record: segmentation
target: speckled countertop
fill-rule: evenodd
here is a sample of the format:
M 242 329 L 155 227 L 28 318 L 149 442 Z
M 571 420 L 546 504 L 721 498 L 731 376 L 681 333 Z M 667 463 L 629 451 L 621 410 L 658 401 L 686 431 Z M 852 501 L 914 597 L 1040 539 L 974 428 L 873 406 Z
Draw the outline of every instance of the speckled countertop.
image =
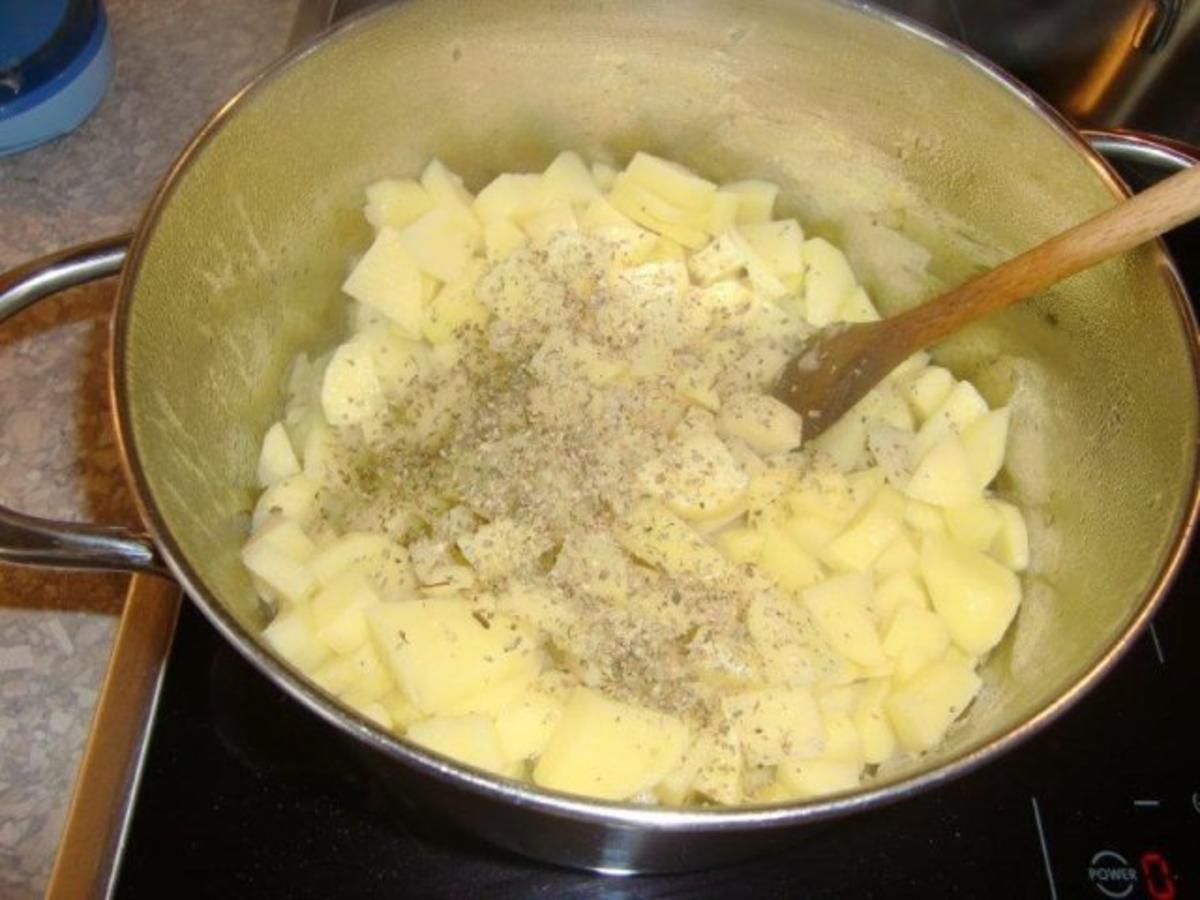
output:
M 283 51 L 299 0 L 107 0 L 117 64 L 114 81 L 96 113 L 75 133 L 15 157 L 0 158 L 0 271 L 70 244 L 131 229 L 165 169 L 203 119 L 252 74 Z M 43 572 L 0 566 L 0 899 L 23 900 L 43 895 L 75 774 L 129 578 L 122 575 Z M 59 517 L 133 523 L 135 516 L 122 477 L 106 402 L 107 322 L 113 287 L 111 280 L 65 294 L 17 317 L 0 329 L 0 501 L 23 511 Z

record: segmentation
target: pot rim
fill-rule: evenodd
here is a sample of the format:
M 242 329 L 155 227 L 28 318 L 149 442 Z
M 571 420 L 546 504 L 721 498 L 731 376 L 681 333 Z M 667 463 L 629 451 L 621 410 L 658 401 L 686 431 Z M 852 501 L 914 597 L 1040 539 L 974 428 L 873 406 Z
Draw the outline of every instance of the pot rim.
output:
M 126 388 L 126 342 L 134 284 L 150 236 L 184 171 L 239 107 L 280 74 L 334 42 L 356 32 L 388 8 L 386 4 L 357 13 L 263 69 L 210 116 L 184 148 L 159 185 L 137 228 L 119 286 L 111 334 L 110 390 L 120 446 L 132 492 L 142 518 L 172 574 L 216 630 L 254 666 L 305 708 L 379 753 L 442 781 L 501 801 L 596 824 L 688 833 L 769 828 L 826 820 L 915 796 L 975 769 L 1035 735 L 1080 700 L 1114 667 L 1141 633 L 1178 574 L 1200 512 L 1200 451 L 1193 461 L 1188 503 L 1158 574 L 1137 609 L 1110 647 L 1062 694 L 1018 726 L 929 771 L 918 772 L 886 785 L 804 802 L 721 808 L 669 808 L 611 802 L 553 791 L 483 772 L 412 744 L 341 705 L 260 644 L 220 603 L 185 557 L 154 501 L 134 433 Z M 1117 200 L 1131 195 L 1127 185 L 1066 119 L 1024 84 L 965 45 L 907 17 L 860 0 L 820 0 L 892 26 L 968 63 L 981 75 L 1004 88 L 1079 153 Z M 1148 246 L 1168 285 L 1181 325 L 1187 331 L 1194 392 L 1200 398 L 1200 348 L 1196 318 L 1177 269 L 1160 238 Z

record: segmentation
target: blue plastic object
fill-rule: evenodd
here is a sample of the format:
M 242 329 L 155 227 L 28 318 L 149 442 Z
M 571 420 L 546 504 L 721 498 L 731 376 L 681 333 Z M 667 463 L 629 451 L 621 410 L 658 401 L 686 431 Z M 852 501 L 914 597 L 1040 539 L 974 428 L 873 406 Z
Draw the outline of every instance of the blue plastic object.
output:
M 80 125 L 97 106 L 111 79 L 114 59 L 102 0 L 0 0 L 0 155 L 18 152 L 62 135 Z

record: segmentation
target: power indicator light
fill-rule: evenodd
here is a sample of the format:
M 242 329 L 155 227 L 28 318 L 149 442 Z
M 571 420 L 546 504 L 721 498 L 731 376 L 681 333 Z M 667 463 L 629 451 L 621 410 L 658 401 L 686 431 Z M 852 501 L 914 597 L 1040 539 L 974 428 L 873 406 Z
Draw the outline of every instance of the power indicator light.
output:
M 1152 900 L 1175 900 L 1176 896 L 1174 880 L 1170 867 L 1166 859 L 1160 853 L 1153 851 L 1145 851 L 1140 858 L 1140 867 L 1146 892 Z

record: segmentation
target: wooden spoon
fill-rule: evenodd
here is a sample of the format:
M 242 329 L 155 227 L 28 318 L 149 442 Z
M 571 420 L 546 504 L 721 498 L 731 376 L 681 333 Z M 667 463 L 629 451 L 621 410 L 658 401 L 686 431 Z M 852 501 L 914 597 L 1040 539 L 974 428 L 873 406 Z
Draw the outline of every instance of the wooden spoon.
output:
M 889 319 L 867 323 L 831 325 L 811 337 L 803 351 L 787 363 L 772 393 L 802 416 L 804 439 L 815 437 L 833 424 L 905 359 L 967 325 L 1097 263 L 1136 246 L 1200 215 L 1200 166 L 1193 166 L 936 298 Z

